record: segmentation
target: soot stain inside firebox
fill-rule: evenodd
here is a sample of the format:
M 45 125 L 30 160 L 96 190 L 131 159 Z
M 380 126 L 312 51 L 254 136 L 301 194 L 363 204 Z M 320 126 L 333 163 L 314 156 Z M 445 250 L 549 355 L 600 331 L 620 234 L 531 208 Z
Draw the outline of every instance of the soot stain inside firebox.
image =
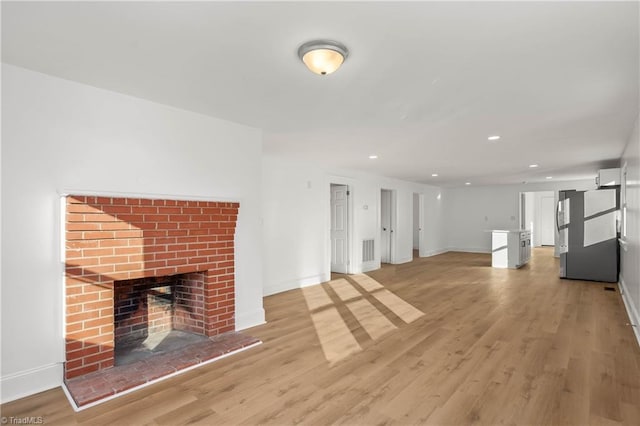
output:
M 115 365 L 125 365 L 154 356 L 180 349 L 187 345 L 200 342 L 208 339 L 205 335 L 193 331 L 203 322 L 196 313 L 197 308 L 193 303 L 197 297 L 188 287 L 191 280 L 182 274 L 173 276 L 153 277 L 116 282 L 114 310 L 115 342 Z

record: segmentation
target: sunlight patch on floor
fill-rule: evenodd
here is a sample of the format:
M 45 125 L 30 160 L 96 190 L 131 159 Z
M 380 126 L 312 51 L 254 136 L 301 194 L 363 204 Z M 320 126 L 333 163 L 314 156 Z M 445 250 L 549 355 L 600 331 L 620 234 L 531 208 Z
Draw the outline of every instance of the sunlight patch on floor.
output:
M 328 286 L 355 318 L 372 340 L 376 340 L 397 328 L 390 319 L 366 298 L 372 296 L 403 321 L 407 323 L 413 322 L 424 314 L 414 307 L 386 289 L 374 279 L 363 274 L 348 276 L 366 291 L 364 292 L 345 278 L 339 278 L 328 282 Z M 312 321 L 326 359 L 332 364 L 362 350 L 360 345 L 339 311 L 337 305 L 341 302 L 334 302 L 323 285 L 317 285 L 302 288 L 302 292 L 309 310 Z
M 310 312 L 320 309 L 324 307 L 333 305 L 333 303 L 329 296 L 321 285 L 313 285 L 315 286 L 305 287 L 301 289 L 305 298 L 306 303 Z
M 381 284 L 372 278 L 364 274 L 356 274 L 349 277 L 367 291 L 370 292 L 385 288 Z
M 346 306 L 356 318 L 371 338 L 371 339 L 375 340 L 381 337 L 385 334 L 397 328 L 392 322 L 373 305 L 365 299 L 359 299 L 347 303 Z
M 330 307 L 320 311 L 312 313 L 311 317 L 327 361 L 333 363 L 345 358 L 352 354 L 359 352 L 362 349 L 335 307 Z
M 370 294 L 406 323 L 411 323 L 425 314 L 388 290 L 383 289 Z
M 339 279 L 330 281 L 329 284 L 334 291 L 342 301 L 347 301 L 352 299 L 361 298 L 362 294 L 350 283 L 344 278 Z

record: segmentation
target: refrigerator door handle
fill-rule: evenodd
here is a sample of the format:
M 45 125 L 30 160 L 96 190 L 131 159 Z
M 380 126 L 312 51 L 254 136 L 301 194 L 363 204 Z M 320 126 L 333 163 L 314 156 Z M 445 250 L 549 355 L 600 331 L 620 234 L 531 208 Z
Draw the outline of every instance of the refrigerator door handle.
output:
M 556 227 L 559 234 L 560 232 L 560 223 L 559 225 L 560 220 L 559 216 L 560 210 L 560 206 L 561 200 L 559 200 L 556 206 L 556 210 L 555 215 Z

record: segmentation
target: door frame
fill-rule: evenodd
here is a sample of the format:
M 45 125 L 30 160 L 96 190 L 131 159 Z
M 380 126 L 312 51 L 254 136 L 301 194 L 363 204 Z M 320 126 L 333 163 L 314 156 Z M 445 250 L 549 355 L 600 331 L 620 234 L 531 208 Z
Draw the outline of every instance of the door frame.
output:
M 534 229 L 532 233 L 532 247 L 540 247 L 540 224 L 541 222 L 540 217 L 541 203 L 540 199 L 544 195 L 549 197 L 554 196 L 554 205 L 557 205 L 558 201 L 558 191 L 550 190 L 534 190 L 532 191 L 520 191 L 518 194 L 518 203 L 519 223 L 520 229 L 526 229 L 526 224 L 523 222 L 527 203 L 526 194 L 532 194 L 533 224 Z M 556 229 L 554 232 L 554 254 L 557 258 L 559 236 Z
M 425 194 L 417 192 L 412 192 L 412 210 L 415 216 L 415 206 L 413 205 L 415 202 L 415 197 L 417 194 L 418 202 L 418 247 L 419 257 L 423 257 L 425 254 L 424 240 L 425 232 L 425 219 L 424 214 Z M 412 225 L 413 227 L 413 220 Z
M 541 194 L 538 198 L 538 204 L 536 212 L 536 222 L 538 229 L 538 242 L 540 246 L 555 246 L 555 235 L 553 231 L 555 224 L 555 204 L 556 206 L 555 197 L 552 191 L 539 191 L 548 194 Z M 542 206 L 543 202 L 543 199 L 551 199 L 551 213 L 552 221 L 550 230 L 553 236 L 551 244 L 543 244 L 543 221 L 542 217 L 543 210 Z

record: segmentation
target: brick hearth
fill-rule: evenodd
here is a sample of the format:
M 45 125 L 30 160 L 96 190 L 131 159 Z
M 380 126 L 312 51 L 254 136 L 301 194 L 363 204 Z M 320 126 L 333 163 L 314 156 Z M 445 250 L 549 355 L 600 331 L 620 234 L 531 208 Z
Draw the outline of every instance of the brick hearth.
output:
M 178 321 L 187 324 L 198 324 L 203 335 L 212 336 L 235 330 L 234 249 L 234 236 L 239 203 L 83 196 L 67 196 L 66 214 L 66 349 L 65 380 L 111 367 L 114 363 L 114 289 L 118 281 L 186 274 L 196 275 L 202 286 L 202 303 L 181 308 Z M 189 290 L 179 287 L 179 294 L 189 294 Z
M 131 364 L 98 371 L 65 381 L 67 388 L 76 405 L 81 408 L 89 404 L 99 402 L 113 396 L 144 385 L 157 379 L 183 371 L 191 367 L 206 363 L 227 355 L 261 343 L 258 339 L 235 332 L 230 332 L 187 346 L 175 351 L 146 360 L 141 360 Z

